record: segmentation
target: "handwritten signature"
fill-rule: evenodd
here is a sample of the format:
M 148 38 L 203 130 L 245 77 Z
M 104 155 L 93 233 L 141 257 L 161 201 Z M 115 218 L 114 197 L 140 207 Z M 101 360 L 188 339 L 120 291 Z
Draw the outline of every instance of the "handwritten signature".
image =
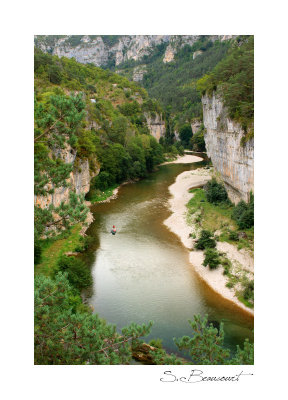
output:
M 177 377 L 176 375 L 172 374 L 172 371 L 165 371 L 164 373 L 165 377 L 160 378 L 161 383 L 162 382 L 169 383 L 175 382 L 192 383 L 204 382 L 213 381 L 231 381 L 235 382 L 240 380 L 240 377 L 244 376 L 253 375 L 252 373 L 244 373 L 242 370 L 240 373 L 233 376 L 203 376 L 204 372 L 200 370 L 196 369 L 192 369 L 190 375 L 186 377 L 185 376 Z

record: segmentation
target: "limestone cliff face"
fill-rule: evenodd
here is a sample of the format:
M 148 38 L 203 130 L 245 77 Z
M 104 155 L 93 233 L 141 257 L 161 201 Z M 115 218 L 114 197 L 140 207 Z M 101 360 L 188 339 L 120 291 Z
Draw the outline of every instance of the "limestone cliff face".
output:
M 153 47 L 162 43 L 167 43 L 168 45 L 163 61 L 170 62 L 174 59 L 174 55 L 180 48 L 186 44 L 193 45 L 200 37 L 200 35 L 122 35 L 117 38 L 116 43 L 111 44 L 104 42 L 102 36 L 93 36 L 85 35 L 79 36 L 79 41 L 73 45 L 70 41 L 70 35 L 60 37 L 45 35 L 35 35 L 35 45 L 45 52 L 51 53 L 60 57 L 64 56 L 70 58 L 74 57 L 78 62 L 85 63 L 93 63 L 97 66 L 105 66 L 109 61 L 114 60 L 116 66 L 125 61 L 132 59 L 137 61 L 145 55 L 148 55 Z M 211 35 L 209 40 L 229 40 L 235 36 L 229 35 Z
M 200 121 L 198 118 L 196 118 L 192 120 L 191 123 L 191 128 L 193 135 L 197 133 L 199 130 L 201 126 L 201 122 Z
M 248 202 L 250 191 L 254 192 L 254 139 L 250 140 L 241 146 L 241 140 L 244 136 L 244 132 L 239 124 L 229 118 L 226 110 L 220 97 L 215 92 L 212 97 L 206 95 L 202 97 L 203 113 L 203 120 L 206 131 L 204 135 L 205 142 L 208 155 L 211 159 L 215 169 L 220 173 L 228 193 L 230 200 L 236 203 L 242 199 Z
M 74 57 L 78 62 L 85 63 L 93 63 L 97 66 L 107 65 L 108 60 L 114 59 L 116 65 L 130 59 L 137 60 L 149 53 L 152 46 L 164 42 L 169 41 L 169 35 L 126 35 L 120 36 L 116 43 L 112 45 L 105 43 L 104 42 L 101 36 L 92 37 L 88 36 L 82 36 L 81 39 L 77 45 L 72 45 L 69 41 L 69 36 L 65 36 L 55 40 L 53 44 L 49 43 L 48 45 L 44 37 L 36 36 L 36 44 L 42 51 L 49 52 L 60 57 L 64 56 L 70 58 Z M 37 39 L 42 38 L 41 42 Z
M 90 172 L 89 163 L 87 159 L 83 160 L 77 160 L 76 164 L 76 151 L 72 149 L 68 144 L 65 149 L 57 150 L 53 151 L 55 155 L 60 158 L 67 163 L 72 163 L 74 167 L 67 182 L 67 187 L 56 188 L 53 194 L 49 194 L 48 196 L 35 196 L 34 203 L 42 208 L 47 208 L 51 204 L 57 207 L 63 202 L 68 202 L 70 190 L 78 194 L 85 194 L 89 192 L 90 188 L 90 182 L 93 176 L 96 176 L 99 172 L 98 168 L 95 173 Z
M 197 52 L 196 50 L 193 54 L 193 60 L 198 56 L 204 53 L 202 52 L 204 51 L 199 50 Z
M 160 138 L 164 136 L 165 134 L 165 122 L 162 118 L 162 114 L 153 113 L 155 114 L 148 113 L 144 113 L 147 123 L 147 125 L 151 135 L 155 137 L 159 143 Z
M 163 60 L 164 63 L 170 62 L 174 60 L 175 50 L 175 48 L 174 48 L 169 44 L 167 48 L 166 49 Z
M 136 66 L 133 71 L 133 76 L 132 80 L 137 82 L 142 81 L 144 75 L 147 69 L 145 65 L 139 65 L 141 66 Z

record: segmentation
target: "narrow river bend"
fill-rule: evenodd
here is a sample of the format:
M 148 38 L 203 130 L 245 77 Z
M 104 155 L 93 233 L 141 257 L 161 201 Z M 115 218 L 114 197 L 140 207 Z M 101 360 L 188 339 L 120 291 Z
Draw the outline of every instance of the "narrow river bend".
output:
M 132 322 L 142 324 L 151 320 L 155 321 L 150 335 L 144 340 L 148 342 L 152 338 L 161 338 L 164 346 L 168 351 L 177 351 L 172 338 L 191 334 L 191 329 L 187 321 L 195 314 L 208 314 L 211 321 L 224 321 L 225 344 L 234 351 L 237 344 L 241 344 L 246 336 L 253 340 L 251 317 L 242 312 L 236 311 L 232 305 L 224 301 L 199 279 L 188 259 L 189 252 L 182 244 L 179 238 L 162 223 L 170 214 L 168 206 L 169 193 L 168 188 L 181 172 L 203 166 L 205 162 L 191 164 L 170 164 L 161 166 L 158 171 L 141 181 L 120 187 L 118 198 L 108 203 L 97 204 L 91 209 L 95 219 L 86 233 L 93 238 L 93 242 L 84 256 L 92 269 L 93 283 L 88 299 L 97 314 L 111 323 L 116 324 L 119 329 Z M 114 224 L 118 228 L 115 237 L 109 232 Z

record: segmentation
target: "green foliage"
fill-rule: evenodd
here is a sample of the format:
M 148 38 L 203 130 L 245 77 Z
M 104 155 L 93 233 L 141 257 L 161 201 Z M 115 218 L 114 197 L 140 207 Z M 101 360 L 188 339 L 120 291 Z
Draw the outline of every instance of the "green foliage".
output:
M 68 44 L 73 47 L 74 47 L 78 46 L 81 42 L 81 40 L 83 36 L 84 35 L 73 35 L 69 36 L 66 40 L 67 44 Z
M 132 358 L 131 345 L 140 337 L 149 333 L 152 323 L 140 326 L 133 323 L 129 326 L 122 329 L 122 334 L 117 334 L 115 326 L 108 324 L 96 315 L 92 315 L 82 303 L 79 295 L 76 290 L 72 288 L 67 279 L 67 275 L 60 273 L 55 276 L 55 280 L 40 275 L 35 278 L 35 321 L 34 325 L 35 333 L 35 364 L 61 365 L 106 364 L 128 364 Z
M 250 195 L 250 199 L 248 203 L 246 203 L 242 200 L 235 206 L 232 213 L 232 217 L 236 222 L 240 230 L 241 229 L 248 229 L 254 226 L 254 196 L 251 192 Z
M 234 241 L 238 241 L 239 239 L 238 233 L 235 231 L 230 231 L 229 234 L 229 239 Z
M 195 133 L 191 138 L 190 143 L 190 147 L 193 151 L 202 152 L 206 152 L 206 147 L 204 137 L 204 126 L 202 123 L 202 125 L 198 132 Z
M 245 130 L 250 127 L 253 120 L 254 112 L 254 36 L 243 37 L 242 45 L 235 44 L 224 59 L 218 63 L 211 73 L 204 75 L 197 83 L 197 88 L 202 94 L 206 93 L 210 94 L 217 89 L 220 93 L 225 105 L 228 110 L 230 118 L 234 119 L 240 122 Z
M 200 315 L 194 315 L 194 321 L 189 320 L 189 323 L 194 333 L 193 337 L 184 336 L 180 339 L 174 340 L 179 349 L 188 351 L 194 364 L 212 365 L 227 364 L 230 353 L 229 350 L 224 348 L 224 335 L 223 324 L 220 325 L 220 331 L 213 327 L 212 323 L 208 324 L 208 317 L 207 315 L 202 319 Z
M 41 259 L 42 249 L 40 241 L 38 240 L 39 241 L 34 241 L 34 264 L 36 265 L 40 263 Z
M 134 100 L 134 101 L 130 103 L 130 102 L 125 103 L 118 107 L 121 113 L 126 116 L 131 116 L 140 112 L 140 107 L 138 103 Z
M 223 184 L 218 183 L 215 178 L 211 178 L 213 179 L 207 183 L 204 188 L 206 192 L 207 200 L 211 203 L 215 204 L 225 202 L 229 202 L 227 193 L 225 188 Z
M 77 195 L 73 192 L 69 192 L 69 200 L 67 203 L 61 202 L 59 206 L 55 207 L 52 203 L 48 208 L 42 208 L 39 206 L 34 206 L 34 230 L 36 241 L 40 239 L 45 233 L 46 237 L 55 235 L 55 234 L 64 229 L 67 229 L 73 225 L 77 224 L 79 222 L 85 222 L 89 210 L 84 201 L 84 195 Z
M 215 269 L 219 266 L 221 262 L 218 251 L 216 249 L 208 248 L 207 248 L 204 253 L 205 257 L 203 264 L 206 268 L 208 265 L 210 269 Z
M 254 302 L 254 280 L 249 281 L 245 282 L 243 294 L 244 299 L 250 301 Z
M 211 248 L 215 248 L 216 246 L 216 242 L 211 232 L 207 230 L 202 230 L 200 236 L 200 237 L 197 241 L 195 248 L 201 250 Z
M 145 325 L 137 325 L 133 323 L 122 329 L 121 334 L 117 333 L 115 326 L 107 323 L 89 310 L 82 302 L 78 291 L 72 287 L 67 279 L 67 275 L 60 272 L 52 279 L 39 274 L 35 279 L 35 364 L 55 365 L 112 364 L 129 364 L 132 357 L 132 349 L 138 347 L 141 342 L 140 337 L 148 334 L 152 326 L 152 321 Z M 180 350 L 188 350 L 194 364 L 253 364 L 253 345 L 245 341 L 243 350 L 238 347 L 235 357 L 231 359 L 229 350 L 224 347 L 224 333 L 222 323 L 219 330 L 208 323 L 208 317 L 194 316 L 194 321 L 189 321 L 194 333 L 192 338 L 185 336 L 175 341 Z M 186 362 L 173 355 L 168 355 L 161 347 L 160 341 L 156 339 L 152 344 L 158 349 L 153 356 L 153 363 L 164 365 L 182 364 Z
M 44 53 L 37 48 L 35 48 L 34 55 L 34 71 L 36 71 L 40 69 L 41 66 L 42 68 L 42 70 L 52 64 L 52 57 L 49 55 L 48 54 Z
M 188 120 L 192 118 L 201 116 L 202 111 L 201 98 L 195 87 L 195 81 L 201 77 L 205 73 L 212 70 L 216 65 L 225 55 L 229 46 L 229 42 L 215 42 L 212 46 L 206 49 L 205 55 L 201 55 L 193 60 L 193 48 L 187 45 L 182 48 L 176 55 L 174 61 L 169 63 L 163 63 L 163 55 L 160 53 L 147 65 L 147 71 L 144 75 L 143 80 L 143 85 L 147 90 L 150 96 L 158 100 L 163 108 L 167 109 L 169 107 L 171 113 L 183 116 L 183 121 Z
M 212 323 L 208 324 L 208 317 L 206 314 L 203 318 L 199 315 L 195 315 L 193 321 L 189 320 L 189 323 L 194 333 L 192 337 L 184 336 L 180 339 L 174 340 L 179 349 L 188 351 L 194 364 L 203 365 L 254 365 L 254 345 L 250 343 L 248 339 L 245 340 L 243 348 L 242 350 L 238 345 L 235 356 L 231 359 L 230 351 L 224 347 L 224 335 L 223 324 L 220 323 L 219 331 Z
M 84 159 L 90 157 L 93 153 L 95 156 L 96 152 L 96 149 L 93 132 L 89 131 L 83 131 L 81 135 L 77 140 L 76 144 L 77 154 L 78 159 Z
M 163 161 L 163 150 L 161 145 L 157 143 L 156 139 L 149 135 L 138 135 L 138 136 L 127 139 L 126 147 L 119 143 L 112 144 L 108 144 L 103 148 L 100 147 L 96 150 L 97 158 L 100 162 L 101 168 L 100 174 L 91 180 L 91 188 L 102 190 L 103 191 L 117 183 L 119 184 L 126 180 L 140 178 L 146 176 L 148 171 L 149 172 L 153 171 L 156 165 L 157 165 Z
M 153 339 L 149 342 L 149 346 L 150 345 L 157 348 L 162 349 L 163 349 L 162 340 L 163 339 L 158 338 L 157 339 Z
M 58 263 L 58 271 L 67 272 L 67 278 L 70 284 L 74 287 L 79 290 L 88 287 L 92 285 L 92 278 L 91 273 L 83 261 L 77 258 L 63 255 L 60 259 Z
M 243 349 L 241 349 L 238 344 L 236 354 L 230 361 L 229 364 L 232 365 L 254 365 L 254 345 L 250 343 L 248 339 L 245 339 Z
M 190 124 L 186 124 L 182 126 L 179 131 L 179 135 L 181 140 L 182 145 L 187 148 L 189 144 L 190 140 L 192 136 L 192 131 L 191 126 Z
M 141 99 L 147 107 L 157 109 L 157 105 L 154 101 L 145 103 L 147 96 L 144 90 L 120 76 L 91 65 L 83 65 L 72 59 L 60 58 L 45 54 L 35 49 L 35 146 L 34 189 L 35 195 L 46 197 L 53 194 L 57 188 L 68 188 L 70 172 L 79 170 L 81 161 L 88 158 L 90 170 L 94 172 L 101 166 L 101 172 L 91 185 L 92 190 L 105 190 L 112 186 L 125 180 L 143 177 L 157 165 L 163 161 L 163 148 L 151 137 L 144 139 L 142 135 L 149 133 L 142 108 L 139 104 Z M 69 199 L 69 204 L 62 204 L 58 207 L 50 206 L 44 209 L 36 204 L 35 213 L 35 235 L 36 241 L 43 236 L 55 235 L 75 223 L 84 221 L 88 211 L 82 196 L 75 197 L 72 193 Z M 74 156 L 74 162 L 70 164 L 65 162 L 63 152 L 71 145 L 70 153 Z M 139 103 L 134 99 L 127 101 L 123 87 L 132 95 L 137 94 Z M 120 104 L 119 108 L 109 100 L 111 96 Z M 39 262 L 39 248 L 35 249 L 36 262 Z M 97 99 L 94 104 L 90 102 L 91 92 Z M 80 40 L 81 36 L 71 36 L 70 40 Z M 74 95 L 75 89 L 78 93 Z
M 48 70 L 48 74 L 50 82 L 56 84 L 60 84 L 62 79 L 61 72 L 61 68 L 56 64 L 52 65 L 51 65 Z
M 162 112 L 162 110 L 158 102 L 149 98 L 145 100 L 142 105 L 142 111 L 145 112 L 155 112 L 159 114 L 163 113 Z
M 115 45 L 119 40 L 120 37 L 121 39 L 121 35 L 101 35 L 101 37 L 104 43 L 105 44 L 111 47 Z M 90 37 L 92 37 L 91 34 Z

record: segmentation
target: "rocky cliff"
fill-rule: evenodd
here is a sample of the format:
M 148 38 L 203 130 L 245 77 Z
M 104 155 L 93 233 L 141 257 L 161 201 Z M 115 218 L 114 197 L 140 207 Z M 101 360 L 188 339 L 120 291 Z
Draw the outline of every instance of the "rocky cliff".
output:
M 200 37 L 200 35 L 123 35 L 113 36 L 113 40 L 109 41 L 108 36 L 86 35 L 71 36 L 35 35 L 35 45 L 43 51 L 60 57 L 64 56 L 70 58 L 74 57 L 78 62 L 85 63 L 92 63 L 98 66 L 104 66 L 111 62 L 118 65 L 125 61 L 132 59 L 137 61 L 150 53 L 153 47 L 163 43 L 167 43 L 167 49 L 162 62 L 170 62 L 174 59 L 174 55 L 184 44 L 193 45 Z M 212 35 L 208 38 L 213 41 L 218 40 L 227 40 L 235 36 L 229 35 Z
M 83 160 L 76 159 L 76 151 L 72 149 L 68 144 L 65 149 L 57 150 L 54 151 L 55 156 L 60 158 L 66 163 L 73 163 L 73 169 L 67 182 L 67 187 L 55 188 L 54 193 L 46 196 L 35 196 L 34 203 L 42 208 L 47 208 L 51 203 L 57 208 L 61 202 L 68 202 L 69 196 L 70 191 L 74 191 L 77 194 L 87 194 L 90 189 L 90 182 L 93 176 L 96 176 L 99 172 L 99 167 L 95 172 L 91 172 L 89 167 L 89 163 L 87 159 Z
M 220 97 L 215 93 L 210 97 L 206 95 L 202 97 L 203 113 L 203 120 L 206 131 L 204 135 L 205 142 L 208 155 L 211 159 L 215 169 L 220 173 L 228 193 L 230 199 L 235 203 L 242 199 L 248 202 L 250 191 L 254 192 L 254 140 L 252 139 L 243 144 L 244 131 L 238 123 L 230 119 Z
M 165 134 L 165 123 L 163 119 L 161 114 L 153 113 L 144 113 L 147 122 L 147 126 L 150 132 L 150 134 L 156 138 L 159 143 L 160 138 L 164 136 Z

